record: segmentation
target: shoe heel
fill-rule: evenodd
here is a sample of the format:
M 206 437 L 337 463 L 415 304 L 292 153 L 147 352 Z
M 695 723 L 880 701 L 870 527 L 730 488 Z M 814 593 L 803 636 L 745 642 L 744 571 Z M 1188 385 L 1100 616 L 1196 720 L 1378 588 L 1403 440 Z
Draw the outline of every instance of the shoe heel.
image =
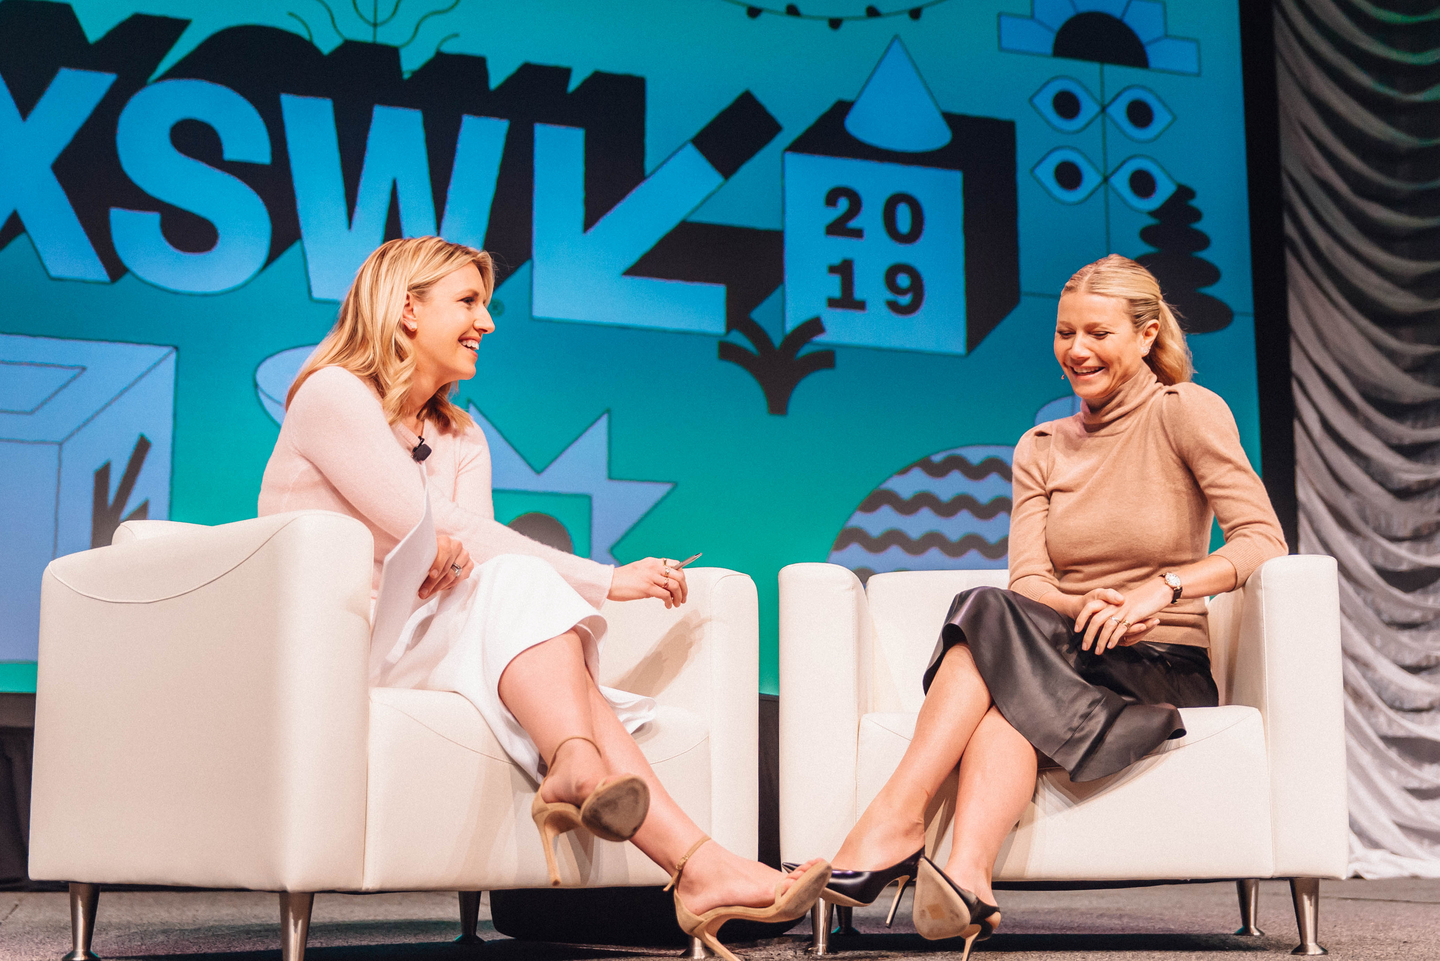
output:
M 560 832 L 553 825 L 548 811 L 537 813 L 534 818 L 538 830 L 540 834 L 545 857 L 550 886 L 559 886 L 561 882 L 555 851 L 555 843 Z
M 574 806 L 562 802 L 548 803 L 541 800 L 538 791 L 532 804 L 532 817 L 540 835 L 545 856 L 549 882 L 551 886 L 561 886 L 561 881 L 555 849 L 558 836 L 579 826 L 580 822 L 578 811 Z
M 966 937 L 962 954 L 960 961 L 967 961 L 972 948 L 979 934 L 978 929 Z
M 728 961 L 742 961 L 718 940 L 718 931 L 723 921 L 718 924 L 706 925 L 695 934 L 713 953 Z
M 891 907 L 888 913 L 886 921 L 887 927 L 891 927 L 901 901 L 904 892 L 911 879 L 906 876 L 899 877 L 899 885 Z

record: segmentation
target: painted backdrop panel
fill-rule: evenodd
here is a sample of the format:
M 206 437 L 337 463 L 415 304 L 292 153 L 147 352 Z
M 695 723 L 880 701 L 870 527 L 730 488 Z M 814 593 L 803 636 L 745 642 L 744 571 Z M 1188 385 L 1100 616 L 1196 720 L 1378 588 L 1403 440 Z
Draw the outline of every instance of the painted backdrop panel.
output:
M 1076 409 L 1049 347 L 1058 290 L 1073 269 L 1114 250 L 1148 262 L 1189 321 L 1200 381 L 1224 394 L 1259 465 L 1239 39 L 1236 0 L 934 0 L 781 4 L 694 0 L 543 0 L 507 6 L 457 0 L 49 3 L 0 0 L 0 489 L 6 491 L 0 661 L 34 659 L 39 577 L 49 557 L 106 543 L 116 524 L 137 515 L 212 524 L 251 517 L 292 374 L 328 328 L 355 267 L 385 238 L 433 233 L 491 249 L 504 267 L 476 377 L 459 392 L 491 438 L 500 518 L 605 562 L 705 551 L 704 562 L 750 572 L 761 592 L 762 689 L 775 691 L 775 573 L 786 563 L 832 559 L 859 571 L 1006 564 L 1011 446 L 1029 425 Z

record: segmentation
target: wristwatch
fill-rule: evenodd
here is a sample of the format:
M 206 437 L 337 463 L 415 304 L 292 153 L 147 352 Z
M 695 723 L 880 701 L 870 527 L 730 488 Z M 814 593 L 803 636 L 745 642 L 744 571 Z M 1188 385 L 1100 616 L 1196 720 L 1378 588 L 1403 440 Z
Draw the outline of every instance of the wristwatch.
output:
M 1159 576 L 1169 588 L 1170 587 L 1173 593 L 1170 603 L 1175 604 L 1181 599 L 1183 591 L 1183 585 L 1178 575 L 1172 572 L 1168 572 Z

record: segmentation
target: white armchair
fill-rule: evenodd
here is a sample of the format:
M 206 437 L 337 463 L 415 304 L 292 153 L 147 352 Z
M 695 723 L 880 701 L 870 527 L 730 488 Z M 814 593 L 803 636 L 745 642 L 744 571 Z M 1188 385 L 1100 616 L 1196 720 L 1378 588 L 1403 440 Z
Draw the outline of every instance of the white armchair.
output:
M 99 885 L 128 883 L 278 891 L 284 961 L 301 961 L 314 892 L 460 891 L 462 940 L 473 940 L 481 890 L 547 886 L 543 849 L 528 812 L 535 784 L 508 759 L 471 703 L 452 693 L 367 687 L 372 538 L 363 524 L 342 515 L 310 510 L 207 528 L 154 521 L 123 524 L 113 545 L 56 559 L 43 581 L 30 856 L 32 878 L 70 881 L 75 959 L 89 958 Z M 668 612 L 658 600 L 608 605 L 603 683 L 657 698 L 660 713 L 636 738 L 666 787 L 704 830 L 733 851 L 755 857 L 758 819 L 758 619 L 755 586 L 748 576 L 721 569 L 691 569 L 689 604 Z M 568 886 L 663 885 L 668 875 L 633 848 L 574 831 L 560 841 L 560 870 Z
M 1316 940 L 1318 879 L 1345 876 L 1348 823 L 1336 562 L 1324 556 L 1290 556 L 1271 560 L 1256 571 L 1242 589 L 1210 601 L 1211 656 L 1221 707 L 1181 709 L 1188 733 L 1114 776 L 1077 785 L 1060 769 L 1041 770 L 1033 802 L 1003 846 L 996 868 L 996 881 L 1054 882 L 1237 879 L 1244 934 L 1254 929 L 1256 878 L 1290 878 L 1302 945 L 1297 953 L 1323 953 Z M 850 570 L 830 564 L 796 564 L 780 571 L 780 826 L 782 857 L 791 861 L 832 854 L 897 765 L 911 738 L 922 697 L 921 678 L 953 596 L 973 586 L 1006 586 L 1005 571 L 929 571 L 875 574 L 864 588 Z M 927 814 L 927 849 L 942 864 L 949 850 L 954 796 L 954 775 Z M 817 949 L 826 952 L 831 921 L 824 906 L 815 913 Z

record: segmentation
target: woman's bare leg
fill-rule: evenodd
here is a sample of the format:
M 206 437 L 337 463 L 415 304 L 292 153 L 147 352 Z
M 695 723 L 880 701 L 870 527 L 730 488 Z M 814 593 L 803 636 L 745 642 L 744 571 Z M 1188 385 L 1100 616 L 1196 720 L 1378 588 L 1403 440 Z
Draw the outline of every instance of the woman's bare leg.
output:
M 611 774 L 628 773 L 644 778 L 650 790 L 650 809 L 641 828 L 632 839 L 634 845 L 668 872 L 704 833 L 675 802 L 662 785 L 640 749 L 592 683 L 591 712 L 604 760 Z M 774 902 L 776 885 L 784 880 L 785 875 L 760 863 L 740 857 L 712 841 L 701 846 L 686 865 L 679 887 L 680 896 L 688 909 L 697 914 L 721 905 L 766 906 Z M 813 862 L 807 862 L 793 873 L 796 877 Z
M 580 803 L 608 772 L 598 752 L 583 741 L 565 739 L 579 736 L 597 741 L 589 691 L 595 687 L 585 666 L 581 638 L 574 630 L 528 648 L 512 659 L 502 674 L 498 687 L 500 698 L 534 742 L 544 763 L 554 762 L 541 788 L 543 800 Z
M 916 851 L 924 842 L 924 813 L 932 797 L 959 762 L 972 736 L 991 704 L 990 694 L 965 643 L 949 647 L 921 706 L 913 738 L 896 770 L 850 832 L 833 862 L 836 869 L 875 870 L 890 866 Z
M 546 801 L 566 800 L 578 804 L 606 775 L 628 773 L 644 778 L 650 790 L 650 808 L 643 825 L 632 840 L 648 856 L 668 872 L 703 833 L 679 807 L 657 779 L 647 760 L 606 702 L 586 669 L 580 637 L 573 631 L 527 649 L 511 661 L 499 681 L 500 698 L 530 736 L 545 759 L 561 744 L 560 752 L 541 790 Z M 783 875 L 761 864 L 734 855 L 715 843 L 706 843 L 689 860 L 679 888 L 687 908 L 698 914 L 725 903 L 761 907 L 771 904 Z M 576 735 L 593 739 L 599 751 L 582 741 L 561 742 Z
M 1002 845 L 1034 794 L 1037 772 L 1037 759 L 1033 746 L 992 706 L 985 714 L 970 738 L 960 763 L 952 849 L 944 870 L 957 882 L 991 904 L 996 903 L 991 885 L 994 866 Z

